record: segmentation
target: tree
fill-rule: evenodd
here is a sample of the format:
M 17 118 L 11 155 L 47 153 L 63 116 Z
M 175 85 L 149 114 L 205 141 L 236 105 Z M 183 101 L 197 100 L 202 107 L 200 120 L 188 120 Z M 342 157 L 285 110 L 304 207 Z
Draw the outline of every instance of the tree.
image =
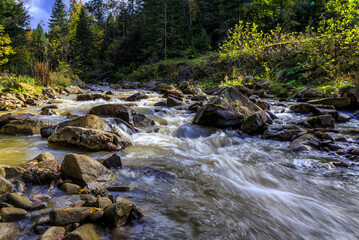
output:
M 50 38 L 53 39 L 58 39 L 66 35 L 67 31 L 67 15 L 65 7 L 65 5 L 62 0 L 55 0 L 53 7 L 52 5 L 52 10 L 49 22 L 50 28 Z
M 1 24 L 0 26 L 0 66 L 8 62 L 8 60 L 7 56 L 14 53 L 10 44 L 11 44 L 11 40 L 8 34 L 5 34 L 4 29 L 4 28 Z

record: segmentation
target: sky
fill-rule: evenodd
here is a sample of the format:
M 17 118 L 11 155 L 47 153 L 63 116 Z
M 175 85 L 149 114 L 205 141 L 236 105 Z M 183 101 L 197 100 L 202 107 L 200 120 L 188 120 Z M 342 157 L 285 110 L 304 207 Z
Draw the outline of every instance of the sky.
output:
M 44 28 L 47 29 L 48 22 L 51 12 L 51 8 L 53 4 L 54 0 L 29 0 L 28 3 L 29 13 L 31 17 L 31 26 L 32 28 L 36 28 L 37 24 L 41 22 L 42 20 L 45 25 Z M 64 0 L 64 2 L 68 7 L 68 0 Z M 83 0 L 83 2 L 87 2 L 89 0 Z

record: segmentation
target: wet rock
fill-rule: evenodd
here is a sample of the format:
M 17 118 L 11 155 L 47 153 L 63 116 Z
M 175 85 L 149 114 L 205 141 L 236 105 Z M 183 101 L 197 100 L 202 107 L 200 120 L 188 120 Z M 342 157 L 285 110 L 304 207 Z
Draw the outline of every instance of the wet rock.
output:
M 137 127 L 143 127 L 154 126 L 155 124 L 156 123 L 152 120 L 146 117 L 145 115 L 136 113 L 132 115 L 132 121 L 134 126 Z
M 325 97 L 325 94 L 322 92 L 317 91 L 315 88 L 306 88 L 292 95 L 292 98 L 297 99 L 299 99 L 301 101 L 306 101 L 314 99 L 323 98 Z
M 318 138 L 313 134 L 306 134 L 299 137 L 290 143 L 289 148 L 290 149 L 296 151 L 309 151 L 318 150 L 320 145 L 320 139 Z
M 46 108 L 40 111 L 42 112 L 39 114 L 47 116 L 58 115 L 57 112 L 52 109 L 48 108 Z
M 59 124 L 47 127 L 41 129 L 41 133 L 42 137 L 48 137 L 55 133 L 56 132 L 69 126 L 76 127 L 86 128 L 91 129 L 101 130 L 109 132 L 116 134 L 118 133 L 118 131 L 113 125 L 109 123 L 105 120 L 97 116 L 93 115 L 86 115 L 84 116 L 78 117 L 72 120 L 67 121 L 60 123 Z
M 111 186 L 107 187 L 107 190 L 113 192 L 126 192 L 131 190 L 135 187 L 134 186 L 122 185 L 113 185 L 115 186 Z
M 131 109 L 128 105 L 122 104 L 104 104 L 106 105 L 101 105 L 93 107 L 90 111 L 89 114 L 94 114 L 92 115 L 111 117 L 115 117 L 118 111 L 121 110 L 126 110 L 130 111 Z
M 121 89 L 121 85 L 119 84 L 110 84 L 110 88 L 117 90 Z
M 49 87 L 45 87 L 42 89 L 42 93 L 45 97 L 50 98 L 56 98 L 57 94 L 57 93 L 53 88 Z
M 63 239 L 64 236 L 66 231 L 65 230 L 63 227 L 57 227 L 53 226 L 53 227 L 48 228 L 45 232 L 41 237 L 40 240 L 54 240 Z
M 10 222 L 17 221 L 21 220 L 25 218 L 29 215 L 27 211 L 23 209 L 14 207 L 5 207 L 0 209 L 0 216 L 2 221 L 6 222 Z
M 81 225 L 81 226 L 77 228 L 73 231 L 67 235 L 65 236 L 64 240 L 100 240 L 101 238 L 101 230 L 100 226 L 93 224 L 89 223 L 87 224 Z
M 100 99 L 106 100 L 107 101 L 111 99 L 111 97 L 105 94 L 91 93 L 87 93 L 85 94 L 81 94 L 77 96 L 76 100 L 79 101 L 92 101 Z
M 25 104 L 24 102 L 20 100 L 12 94 L 8 93 L 2 94 L 0 92 L 0 109 L 1 111 L 15 109 L 19 107 L 24 106 Z
M 261 109 L 253 103 L 250 100 L 233 88 L 228 88 L 223 91 L 223 93 L 211 103 L 207 104 L 202 107 L 198 109 L 197 113 L 193 120 L 193 123 L 201 125 L 205 125 L 221 127 L 238 127 L 242 123 L 246 116 L 250 116 L 256 112 L 261 111 Z
M 251 90 L 244 86 L 240 85 L 238 85 L 234 86 L 234 87 L 237 91 L 241 93 L 247 97 L 251 96 L 252 94 Z
M 94 181 L 106 182 L 111 181 L 114 177 L 113 173 L 100 163 L 97 161 L 85 155 L 71 154 L 67 154 L 64 159 L 61 170 L 65 175 L 73 179 L 82 183 L 88 184 Z
M 325 114 L 324 113 L 324 112 L 319 109 L 313 105 L 308 103 L 303 103 L 299 104 L 290 106 L 290 108 L 293 112 L 303 114 L 309 114 L 311 113 L 316 116 Z
M 350 121 L 351 117 L 348 115 L 343 113 L 339 113 L 339 115 L 337 119 L 336 118 L 336 122 L 341 123 L 345 123 Z
M 55 161 L 55 158 L 52 153 L 48 152 L 45 152 L 38 155 L 38 156 L 34 158 L 34 160 L 39 162 L 48 161 Z
M 21 195 L 18 193 L 9 193 L 8 196 L 8 203 L 12 204 L 14 207 L 21 208 L 27 210 L 31 209 L 33 203 L 30 199 L 25 196 Z
M 156 86 L 156 90 L 161 92 L 164 93 L 171 90 L 174 90 L 175 88 L 174 86 L 163 83 L 161 83 Z
M 0 176 L 0 195 L 7 193 L 13 190 L 11 183 L 4 178 Z
M 86 91 L 77 86 L 69 86 L 65 88 L 64 91 L 68 94 L 84 94 Z
M 5 170 L 6 174 L 6 178 L 9 179 L 17 178 L 22 176 L 25 171 L 25 169 L 21 167 L 12 166 L 4 165 L 0 165 L 0 167 L 1 167 Z
M 61 185 L 61 190 L 67 194 L 70 195 L 76 194 L 80 193 L 81 187 L 78 185 L 71 183 L 65 183 Z
M 135 133 L 139 131 L 131 124 L 121 119 L 117 118 L 114 119 L 114 120 L 118 126 L 123 126 L 128 129 L 130 133 Z
M 134 94 L 127 98 L 127 101 L 139 101 L 144 99 L 148 99 L 150 97 L 147 94 L 143 93 L 138 93 Z
M 173 97 L 168 97 L 167 100 L 167 106 L 169 107 L 182 106 L 183 104 L 183 102 L 182 101 L 177 99 Z
M 358 109 L 359 105 L 359 89 L 357 86 L 356 88 L 352 88 L 345 92 L 343 95 L 344 98 L 350 98 L 350 107 L 354 109 Z
M 31 208 L 30 211 L 37 211 L 42 209 L 46 209 L 48 207 L 48 203 L 46 202 L 37 202 L 39 203 L 34 203 Z
M 334 126 L 335 121 L 334 120 L 330 115 L 319 115 L 321 116 L 317 116 L 310 118 L 307 122 L 314 128 L 327 128 L 325 127 L 333 128 Z
M 75 223 L 80 223 L 89 220 L 92 208 L 90 207 L 77 207 L 73 208 L 56 208 L 52 210 L 51 211 L 49 215 L 50 217 L 50 225 L 55 226 L 64 226 Z
M 109 224 L 113 226 L 120 225 L 122 225 L 126 223 L 131 213 L 133 206 L 133 204 L 128 200 L 124 198 L 112 204 L 105 209 L 105 213 L 104 215 L 105 221 Z
M 144 214 L 142 210 L 137 204 L 133 204 L 133 206 L 130 217 L 130 220 L 139 220 L 143 218 Z
M 6 172 L 4 168 L 2 167 L 0 167 L 0 176 L 4 178 L 6 178 Z
M 122 167 L 122 163 L 121 158 L 119 154 L 113 154 L 112 156 L 106 159 L 102 162 L 103 165 L 109 169 L 114 168 L 120 168 Z
M 9 135 L 31 135 L 40 134 L 40 132 L 41 128 L 52 125 L 52 123 L 50 122 L 38 120 L 33 120 L 27 119 L 29 120 L 21 120 L 13 121 L 7 124 L 1 128 L 0 133 L 0 134 Z
M 17 225 L 14 223 L 5 222 L 1 222 L 0 225 L 0 240 L 8 240 L 17 239 L 18 229 L 17 230 Z
M 163 101 L 161 101 L 156 103 L 155 102 L 154 106 L 164 107 L 167 106 L 167 103 Z
M 244 121 L 241 126 L 241 131 L 245 133 L 250 134 L 259 133 L 263 131 L 263 128 L 267 121 L 268 120 L 267 115 L 265 111 L 260 111 L 251 115 L 247 118 Z
M 36 167 L 34 168 L 29 169 L 22 174 L 22 178 L 25 182 L 37 185 L 38 184 L 42 185 L 40 184 L 50 183 L 54 180 L 56 180 L 60 177 L 52 170 L 51 170 L 44 168 L 40 168 Z M 54 166 L 57 166 L 57 162 L 56 165 Z
M 299 136 L 297 135 L 303 130 L 297 126 L 293 124 L 289 124 L 287 125 L 274 125 L 268 126 L 268 127 L 264 133 L 263 136 L 264 139 L 268 139 L 280 141 L 291 141 Z
M 270 110 L 270 105 L 266 102 L 260 100 L 255 103 L 255 104 L 263 110 L 265 111 Z
M 307 101 L 309 102 L 307 103 L 314 104 L 329 105 L 333 106 L 337 108 L 345 108 L 349 106 L 351 102 L 350 98 L 348 97 L 343 97 L 341 98 L 327 98 L 316 100 Z
M 107 197 L 101 197 L 97 200 L 99 200 L 97 204 L 99 205 L 96 207 L 103 209 L 105 209 L 112 204 L 114 203 Z
M 203 102 L 199 101 L 189 106 L 188 110 L 189 110 L 195 113 L 197 112 L 199 108 L 201 108 L 204 104 Z
M 133 145 L 132 144 L 132 141 L 125 136 L 122 136 L 100 130 L 83 128 L 77 127 L 66 127 L 55 133 L 48 138 L 48 143 L 67 145 L 80 148 L 85 150 L 92 151 L 119 151 Z
M 27 113 L 6 113 L 8 114 L 1 115 L 0 118 L 0 128 L 1 128 L 7 124 L 14 121 L 25 120 L 29 119 L 33 119 L 34 117 L 34 115 Z

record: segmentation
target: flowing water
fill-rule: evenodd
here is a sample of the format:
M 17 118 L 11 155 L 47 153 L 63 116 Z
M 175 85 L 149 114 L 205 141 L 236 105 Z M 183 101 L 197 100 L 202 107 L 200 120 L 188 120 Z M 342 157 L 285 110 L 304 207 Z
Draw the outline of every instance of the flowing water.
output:
M 206 128 L 191 125 L 194 114 L 180 109 L 153 107 L 153 104 L 159 101 L 159 95 L 153 94 L 150 99 L 138 101 L 134 109 L 155 121 L 159 130 L 143 129 L 138 133 L 130 135 L 135 145 L 122 152 L 124 166 L 150 167 L 159 171 L 152 174 L 144 174 L 134 168 L 126 167 L 115 172 L 118 184 L 135 185 L 134 190 L 124 193 L 125 197 L 141 206 L 145 213 L 144 219 L 129 226 L 124 226 L 109 230 L 108 239 L 350 239 L 359 239 L 359 204 L 358 169 L 355 165 L 347 169 L 336 168 L 330 162 L 339 157 L 326 152 L 304 153 L 294 153 L 288 150 L 289 143 L 265 140 L 258 137 L 240 136 L 235 131 Z M 22 165 L 43 152 L 50 151 L 60 162 L 68 152 L 84 153 L 73 149 L 55 148 L 47 145 L 47 141 L 39 136 L 23 137 L 14 137 L 0 136 L 0 164 Z M 67 120 L 65 114 L 85 115 L 92 106 L 108 103 L 102 100 L 83 102 L 73 101 L 74 95 L 58 99 L 56 104 L 61 115 L 38 118 L 59 122 Z M 276 113 L 283 122 L 303 117 L 289 113 L 288 109 L 273 100 L 272 111 Z M 342 133 L 336 135 L 352 139 L 356 135 L 351 131 L 359 126 L 359 122 L 353 122 L 337 125 Z M 131 95 L 135 91 L 127 91 L 115 96 L 111 103 L 124 103 L 121 98 Z M 109 152 L 85 153 L 96 159 L 111 156 Z M 38 107 L 31 107 L 25 111 L 37 114 L 45 104 Z M 62 198 L 54 198 L 55 205 L 60 206 L 63 201 L 72 202 L 69 196 L 66 201 Z

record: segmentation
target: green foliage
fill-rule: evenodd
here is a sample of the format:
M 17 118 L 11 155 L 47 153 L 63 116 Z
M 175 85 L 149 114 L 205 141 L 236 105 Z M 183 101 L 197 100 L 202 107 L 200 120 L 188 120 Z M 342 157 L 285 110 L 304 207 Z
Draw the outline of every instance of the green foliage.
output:
M 8 62 L 8 60 L 7 56 L 14 53 L 14 52 L 10 44 L 11 44 L 11 40 L 9 36 L 7 36 L 9 35 L 4 33 L 4 29 L 2 25 L 0 25 L 0 66 Z

